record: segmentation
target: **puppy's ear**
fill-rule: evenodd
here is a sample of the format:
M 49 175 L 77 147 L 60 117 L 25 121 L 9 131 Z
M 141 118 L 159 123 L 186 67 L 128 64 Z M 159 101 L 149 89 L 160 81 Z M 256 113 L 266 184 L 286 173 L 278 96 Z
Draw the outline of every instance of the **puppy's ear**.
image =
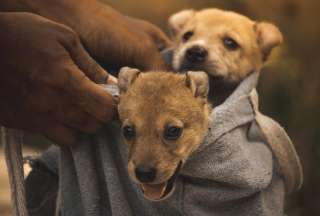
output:
M 195 97 L 207 98 L 209 90 L 209 79 L 207 73 L 200 71 L 188 71 L 186 74 L 186 80 L 185 80 L 187 87 L 189 87 Z
M 263 56 L 263 61 L 266 61 L 271 52 L 273 48 L 281 44 L 283 40 L 283 38 L 282 34 L 278 28 L 274 25 L 270 23 L 264 22 L 259 22 L 254 25 L 254 28 L 257 34 L 258 44 L 260 46 Z
M 169 28 L 171 36 L 174 36 L 179 33 L 187 22 L 194 16 L 195 12 L 195 11 L 190 9 L 188 10 L 184 10 L 170 16 L 168 21 L 169 25 Z
M 127 67 L 123 67 L 122 69 L 121 67 L 118 77 L 118 85 L 120 92 L 120 94 L 125 93 L 141 72 L 137 69 Z

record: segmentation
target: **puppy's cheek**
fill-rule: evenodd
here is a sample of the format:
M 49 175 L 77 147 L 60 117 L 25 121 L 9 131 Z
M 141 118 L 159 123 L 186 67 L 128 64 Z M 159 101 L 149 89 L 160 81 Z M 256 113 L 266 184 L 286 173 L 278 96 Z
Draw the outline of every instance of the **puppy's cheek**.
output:
M 197 147 L 191 144 L 194 143 L 195 143 L 193 138 L 192 140 L 190 139 L 191 142 L 186 142 L 188 141 L 184 142 L 184 144 L 183 145 L 179 145 L 179 146 L 174 152 L 175 156 L 176 154 L 176 159 L 180 161 L 185 161 L 189 156 L 193 150 L 193 149 Z
M 231 65 L 235 62 L 234 61 L 231 56 L 225 55 L 220 55 L 219 58 L 219 70 L 220 74 L 224 77 L 228 77 L 229 72 L 233 70 Z
M 163 169 L 162 173 L 159 173 L 157 181 L 158 180 L 160 182 L 166 181 L 171 178 L 174 174 L 177 167 L 178 166 L 175 166 L 170 169 L 164 170 Z
M 158 172 L 157 177 L 157 181 L 161 182 L 169 179 L 175 172 L 178 165 L 181 160 L 176 158 L 175 158 L 171 160 L 168 160 L 170 159 L 162 161 L 162 163 L 159 163 L 159 164 L 157 168 Z
M 222 64 L 225 67 L 221 68 L 224 72 L 225 70 L 224 77 L 226 77 L 229 81 L 233 82 L 237 82 L 243 77 L 251 70 L 249 66 L 245 64 L 246 63 L 242 60 L 241 60 L 239 56 L 231 56 L 228 58 L 224 59 L 224 63 Z
M 210 58 L 208 62 L 208 67 L 207 71 L 210 75 L 215 76 L 219 76 L 226 77 L 228 72 L 228 60 L 221 57 L 221 56 L 222 55 L 217 52 L 212 51 L 210 54 Z

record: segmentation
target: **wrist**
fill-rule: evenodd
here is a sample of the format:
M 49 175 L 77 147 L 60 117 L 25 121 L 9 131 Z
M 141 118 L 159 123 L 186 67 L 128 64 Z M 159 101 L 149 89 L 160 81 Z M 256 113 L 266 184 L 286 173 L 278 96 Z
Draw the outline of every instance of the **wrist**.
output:
M 98 1 L 86 0 L 83 3 L 73 10 L 72 16 L 68 16 L 66 24 L 75 30 L 80 36 L 86 38 L 91 36 L 89 35 L 95 34 L 97 30 L 103 29 L 104 33 L 108 31 L 106 28 L 116 24 L 123 24 L 118 22 L 123 19 L 123 15 L 107 5 Z
M 0 7 L 0 12 L 15 12 L 24 11 L 24 12 L 28 11 L 28 9 L 27 7 L 22 1 L 18 0 L 1 0 Z
M 89 13 L 97 8 L 98 2 L 97 0 L 17 0 L 4 0 L 4 3 L 0 3 L 0 11 L 12 11 L 31 12 L 47 18 L 60 23 L 67 25 L 72 28 L 77 24 L 80 19 L 82 15 Z
M 84 41 L 90 41 L 102 28 L 104 33 L 107 31 L 106 27 L 108 23 L 113 24 L 113 20 L 117 20 L 117 17 L 124 16 L 110 7 L 96 0 L 22 0 L 28 3 L 27 4 L 32 12 L 40 15 L 62 24 L 66 25 L 73 29 L 80 37 Z
M 111 44 L 107 44 L 117 40 L 111 39 L 119 35 L 115 36 L 115 29 L 127 28 L 125 19 L 126 20 L 125 16 L 115 10 L 107 5 L 101 2 L 95 1 L 95 3 L 88 5 L 84 4 L 80 7 L 73 11 L 73 14 L 67 18 L 68 20 L 66 24 L 74 30 L 80 37 L 82 42 L 85 46 L 88 51 L 94 58 L 98 59 L 103 60 L 105 56 L 105 50 L 101 47 L 111 47 L 115 45 Z

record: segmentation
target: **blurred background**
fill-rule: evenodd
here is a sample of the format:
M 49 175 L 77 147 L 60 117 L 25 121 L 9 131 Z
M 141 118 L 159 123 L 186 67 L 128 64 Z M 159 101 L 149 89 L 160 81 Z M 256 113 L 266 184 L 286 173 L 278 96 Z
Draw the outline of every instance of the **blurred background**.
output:
M 261 109 L 264 113 L 274 118 L 284 126 L 295 145 L 302 162 L 304 170 L 304 185 L 299 192 L 289 197 L 286 208 L 288 216 L 320 215 L 320 107 L 320 23 L 320 0 L 270 0 L 266 1 L 258 0 L 179 0 L 175 1 L 169 0 L 104 0 L 107 4 L 128 15 L 145 19 L 159 26 L 166 31 L 167 27 L 167 18 L 172 14 L 183 9 L 193 8 L 198 9 L 210 7 L 216 7 L 241 13 L 253 19 L 270 21 L 277 25 L 284 35 L 285 41 L 281 47 L 274 51 L 268 64 L 263 70 L 259 86 Z M 0 173 L 0 215 L 9 215 L 8 187 L 5 173 Z M 42 138 L 26 135 L 27 142 L 34 144 L 46 142 Z M 4 172 L 4 160 L 0 158 L 0 171 Z M 39 153 L 42 149 L 36 149 Z

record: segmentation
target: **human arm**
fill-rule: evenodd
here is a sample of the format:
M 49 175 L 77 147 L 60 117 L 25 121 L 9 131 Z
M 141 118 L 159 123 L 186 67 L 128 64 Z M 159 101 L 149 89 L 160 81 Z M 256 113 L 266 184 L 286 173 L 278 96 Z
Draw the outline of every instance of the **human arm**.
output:
M 80 132 L 94 132 L 103 124 L 111 120 L 116 110 L 112 97 L 103 88 L 96 84 L 110 82 L 110 77 L 89 55 L 82 46 L 76 33 L 68 27 L 30 13 L 0 13 L 0 99 L 1 103 L 0 110 L 0 124 L 9 127 L 24 129 L 30 131 L 43 134 L 59 144 L 75 144 Z
M 74 31 L 78 33 L 84 46 L 93 57 L 101 62 L 118 67 L 127 66 L 136 67 L 142 70 L 162 69 L 166 69 L 166 66 L 158 52 L 168 46 L 170 42 L 166 35 L 158 28 L 148 22 L 123 15 L 107 5 L 95 0 L 21 0 L 17 1 L 5 0 L 0 3 L 0 10 L 5 11 L 25 11 L 35 13 L 71 27 Z

